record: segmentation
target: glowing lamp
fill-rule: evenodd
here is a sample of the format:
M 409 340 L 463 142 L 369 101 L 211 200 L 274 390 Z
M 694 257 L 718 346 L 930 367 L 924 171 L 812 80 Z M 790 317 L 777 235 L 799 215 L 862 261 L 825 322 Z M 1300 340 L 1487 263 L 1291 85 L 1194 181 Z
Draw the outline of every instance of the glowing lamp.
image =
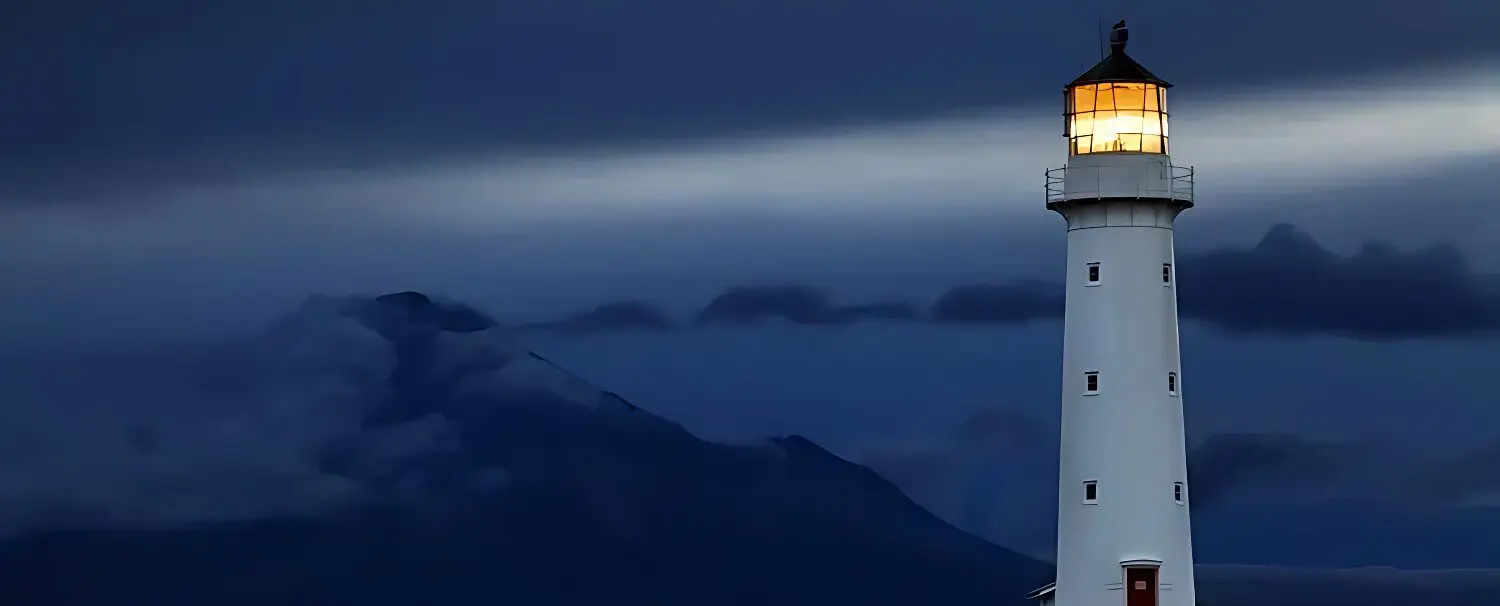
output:
M 1166 90 L 1172 85 L 1157 77 L 1126 54 L 1125 49 L 1128 33 L 1121 27 L 1112 32 L 1109 55 L 1065 87 L 1064 137 L 1068 139 L 1069 155 L 1126 152 L 1168 154 L 1168 114 L 1166 110 Z

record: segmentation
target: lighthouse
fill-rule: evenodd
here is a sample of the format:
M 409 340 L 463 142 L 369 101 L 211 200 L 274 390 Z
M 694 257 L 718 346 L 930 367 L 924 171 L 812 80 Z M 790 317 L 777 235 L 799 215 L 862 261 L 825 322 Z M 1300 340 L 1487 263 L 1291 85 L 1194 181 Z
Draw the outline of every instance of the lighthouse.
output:
M 1128 33 L 1123 20 L 1110 31 L 1110 53 L 1064 88 L 1064 135 L 1069 155 L 1065 166 L 1047 171 L 1046 206 L 1066 219 L 1067 244 L 1056 569 L 1055 582 L 1032 593 L 1031 598 L 1058 606 L 1195 606 L 1195 592 L 1184 432 L 1183 377 L 1180 364 L 1173 235 L 1175 218 L 1193 205 L 1193 169 L 1174 165 L 1170 155 L 1167 90 L 1172 87 L 1126 54 Z

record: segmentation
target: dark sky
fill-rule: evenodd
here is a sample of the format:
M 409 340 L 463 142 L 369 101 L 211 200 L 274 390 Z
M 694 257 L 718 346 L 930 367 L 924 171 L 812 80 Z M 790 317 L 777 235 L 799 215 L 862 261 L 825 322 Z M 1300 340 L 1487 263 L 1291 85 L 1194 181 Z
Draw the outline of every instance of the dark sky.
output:
M 1183 277 L 1203 276 L 1184 333 L 1185 373 L 1198 373 L 1197 436 L 1252 431 L 1326 437 L 1387 433 L 1402 449 L 1448 451 L 1500 442 L 1492 395 L 1469 378 L 1491 364 L 1500 218 L 1492 183 L 1500 167 L 1500 4 L 1476 1 L 1051 2 L 848 0 L 255 1 L 245 2 L 18 0 L 0 5 L 0 306 L 1 355 L 26 362 L 15 424 L 0 482 L 45 499 L 77 488 L 58 478 L 95 478 L 85 497 L 106 508 L 164 470 L 160 461 L 95 455 L 144 432 L 234 437 L 178 444 L 187 477 L 218 473 L 217 489 L 285 461 L 278 435 L 321 436 L 322 424 L 247 395 L 205 402 L 184 399 L 185 385 L 119 379 L 133 364 L 167 368 L 150 350 L 162 343 L 251 332 L 307 295 L 419 289 L 463 299 L 508 321 L 548 320 L 607 301 L 642 300 L 684 319 L 729 285 L 807 284 L 847 303 L 903 299 L 922 309 L 956 284 L 1022 285 L 1060 278 L 1064 230 L 1042 207 L 1042 170 L 1065 161 L 1057 130 L 1058 89 L 1097 58 L 1097 25 L 1129 18 L 1132 55 L 1172 83 L 1174 160 L 1198 167 L 1198 205 L 1178 223 Z M 1034 324 L 809 327 L 543 338 L 536 344 L 582 374 L 712 438 L 741 439 L 764 433 L 802 432 L 850 457 L 947 445 L 947 434 L 973 413 L 997 407 L 1051 429 L 1060 333 L 1046 318 Z M 1312 264 L 1254 249 L 1273 224 L 1293 222 L 1327 249 Z M 1412 424 L 1399 415 L 1420 400 L 1428 414 Z M 312 388 L 287 401 L 323 405 Z
M 781 131 L 833 122 L 886 120 L 1028 101 L 1052 101 L 1060 84 L 1088 66 L 1097 51 L 1097 24 L 1128 16 L 1137 26 L 1133 47 L 1155 70 L 1200 92 L 1254 86 L 1274 89 L 1354 76 L 1395 77 L 1408 69 L 1496 56 L 1500 47 L 1492 33 L 1498 10 L 1488 2 L 1439 0 L 1430 3 L 1273 0 L 1251 3 L 1088 1 L 1017 3 L 976 0 L 916 3 L 893 0 L 768 0 L 608 2 L 603 0 L 366 2 L 228 1 L 210 5 L 163 0 L 117 3 L 76 0 L 7 2 L 0 45 L 0 75 L 11 93 L 3 99 L 5 167 L 12 180 L 66 179 L 81 163 L 180 163 L 235 151 L 262 156 L 294 146 L 306 154 L 281 161 L 349 164 L 376 158 L 394 162 L 478 148 L 707 136 L 744 131 Z

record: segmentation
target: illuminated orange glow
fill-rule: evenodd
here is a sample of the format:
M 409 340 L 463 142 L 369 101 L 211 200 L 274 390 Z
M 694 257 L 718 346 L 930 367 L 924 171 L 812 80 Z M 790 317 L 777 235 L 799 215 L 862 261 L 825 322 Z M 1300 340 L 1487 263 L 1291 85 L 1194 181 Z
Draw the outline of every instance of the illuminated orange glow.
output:
M 1066 135 L 1069 139 L 1070 155 L 1116 152 L 1168 153 L 1168 119 L 1165 103 L 1165 90 L 1156 84 L 1138 83 L 1100 83 L 1083 85 L 1070 89 L 1067 94 Z

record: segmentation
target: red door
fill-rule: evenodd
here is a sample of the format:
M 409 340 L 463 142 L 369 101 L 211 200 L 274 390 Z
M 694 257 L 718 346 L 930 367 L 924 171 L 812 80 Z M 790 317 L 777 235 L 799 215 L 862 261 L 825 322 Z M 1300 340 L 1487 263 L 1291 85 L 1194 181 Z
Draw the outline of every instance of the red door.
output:
M 1158 569 L 1153 567 L 1133 567 L 1125 569 L 1125 576 L 1127 596 L 1126 606 L 1158 606 Z

